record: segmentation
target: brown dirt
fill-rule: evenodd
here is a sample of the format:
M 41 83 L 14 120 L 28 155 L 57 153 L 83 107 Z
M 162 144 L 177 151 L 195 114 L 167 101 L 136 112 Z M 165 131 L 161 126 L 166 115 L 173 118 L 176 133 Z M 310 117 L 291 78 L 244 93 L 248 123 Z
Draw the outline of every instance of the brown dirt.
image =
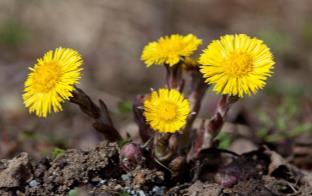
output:
M 73 149 L 65 151 L 64 154 L 53 160 L 46 158 L 38 162 L 32 161 L 27 153 L 23 153 L 10 160 L 0 160 L 0 195 L 69 195 L 93 195 L 190 195 L 194 196 L 241 195 L 311 195 L 312 191 L 312 174 L 296 168 L 288 163 L 278 154 L 266 148 L 261 148 L 255 151 L 239 155 L 227 154 L 216 149 L 203 152 L 200 160 L 196 163 L 191 163 L 187 166 L 191 176 L 199 172 L 192 180 L 184 180 L 180 178 L 171 178 L 170 173 L 163 168 L 154 169 L 146 168 L 147 164 L 143 163 L 131 171 L 125 172 L 120 165 L 119 154 L 119 150 L 116 144 L 112 143 L 102 143 L 93 150 L 85 151 Z

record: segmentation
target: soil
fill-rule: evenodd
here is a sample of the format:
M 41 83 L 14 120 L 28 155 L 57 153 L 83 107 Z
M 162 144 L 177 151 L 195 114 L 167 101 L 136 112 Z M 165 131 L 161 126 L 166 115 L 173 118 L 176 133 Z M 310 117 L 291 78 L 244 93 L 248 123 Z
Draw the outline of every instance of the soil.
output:
M 158 196 L 163 195 L 190 195 L 194 196 L 241 195 L 312 195 L 312 172 L 301 170 L 290 164 L 278 154 L 265 147 L 240 155 L 227 151 L 216 149 L 209 149 L 203 151 L 200 159 L 187 165 L 188 174 L 191 178 L 171 175 L 167 168 L 161 166 L 155 167 L 150 167 L 151 164 L 141 163 L 133 170 L 127 171 L 121 166 L 118 146 L 114 143 L 102 142 L 94 150 L 84 151 L 75 149 L 67 150 L 54 159 L 45 158 L 40 161 L 35 161 L 26 153 L 22 153 L 10 160 L 0 160 L 0 195 L 80 195 L 150 195 Z M 146 156 L 145 162 L 150 161 Z

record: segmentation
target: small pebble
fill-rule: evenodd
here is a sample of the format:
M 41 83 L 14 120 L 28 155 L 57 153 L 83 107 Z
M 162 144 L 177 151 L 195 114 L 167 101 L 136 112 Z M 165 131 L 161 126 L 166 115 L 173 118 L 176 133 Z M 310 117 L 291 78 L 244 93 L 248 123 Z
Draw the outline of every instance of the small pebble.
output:
M 145 191 L 139 190 L 138 192 L 139 196 L 146 196 L 144 192 Z
M 33 180 L 29 182 L 29 185 L 32 187 L 37 187 L 39 184 L 40 183 L 35 180 Z
M 130 176 L 126 174 L 122 174 L 124 175 L 121 175 L 121 179 L 124 181 L 126 181 L 130 180 Z
M 122 188 L 122 186 L 118 184 L 119 185 L 117 185 L 113 188 L 116 190 L 118 190 Z
M 160 191 L 160 187 L 158 186 L 154 186 L 152 190 L 152 192 L 156 192 L 155 193 L 159 191 Z
M 107 180 L 103 179 L 101 180 L 100 180 L 99 184 L 103 185 L 104 184 L 105 184 Z
M 162 187 L 158 186 L 154 186 L 151 192 L 152 192 L 152 195 L 156 196 L 160 196 L 164 195 L 164 192 L 165 188 L 163 185 Z
M 126 186 L 124 188 L 125 191 L 129 191 L 130 189 L 130 187 Z

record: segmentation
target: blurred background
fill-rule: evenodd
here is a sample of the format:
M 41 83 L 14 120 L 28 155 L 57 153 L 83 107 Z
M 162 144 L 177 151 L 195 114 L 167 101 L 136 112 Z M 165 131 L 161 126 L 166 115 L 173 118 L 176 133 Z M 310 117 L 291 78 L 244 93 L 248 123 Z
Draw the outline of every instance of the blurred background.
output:
M 303 135 L 311 141 L 312 124 L 312 0 L 231 0 L 114 0 L 0 0 L 0 158 L 13 157 L 17 152 L 26 151 L 37 157 L 52 154 L 60 149 L 75 148 L 87 149 L 96 145 L 103 138 L 91 128 L 91 120 L 79 111 L 77 107 L 69 103 L 64 104 L 64 111 L 50 116 L 45 119 L 40 119 L 33 115 L 29 115 L 22 102 L 23 83 L 28 73 L 28 67 L 33 66 L 37 58 L 42 56 L 46 51 L 60 46 L 74 48 L 81 53 L 85 61 L 82 81 L 79 86 L 95 100 L 102 98 L 110 108 L 116 126 L 125 136 L 126 132 L 135 137 L 137 128 L 132 119 L 131 105 L 136 94 L 146 93 L 151 87 L 158 88 L 164 85 L 164 68 L 156 65 L 147 70 L 139 58 L 144 45 L 164 35 L 175 33 L 185 34 L 192 33 L 204 40 L 199 52 L 213 39 L 225 34 L 236 33 L 246 33 L 264 40 L 272 50 L 276 63 L 274 76 L 268 80 L 267 87 L 255 96 L 245 98 L 233 108 L 229 116 L 229 121 L 226 125 L 221 136 L 225 148 L 233 148 L 233 138 L 225 134 L 237 132 L 258 137 L 258 142 L 240 141 L 239 146 L 265 142 L 278 143 L 291 141 Z M 211 93 L 205 97 L 200 117 L 208 118 L 214 108 L 217 97 Z M 285 149 L 284 154 L 290 153 Z

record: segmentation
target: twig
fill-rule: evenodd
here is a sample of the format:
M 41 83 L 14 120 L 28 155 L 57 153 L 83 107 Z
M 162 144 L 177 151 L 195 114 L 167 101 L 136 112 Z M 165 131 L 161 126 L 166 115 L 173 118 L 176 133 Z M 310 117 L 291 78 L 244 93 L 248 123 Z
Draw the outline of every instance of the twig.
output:
M 173 174 L 173 171 L 169 168 L 163 164 L 156 158 L 155 157 L 153 158 L 155 162 L 167 170 L 172 174 Z
M 146 141 L 141 147 L 144 148 L 148 147 L 151 143 L 153 139 L 153 137 L 152 137 Z

